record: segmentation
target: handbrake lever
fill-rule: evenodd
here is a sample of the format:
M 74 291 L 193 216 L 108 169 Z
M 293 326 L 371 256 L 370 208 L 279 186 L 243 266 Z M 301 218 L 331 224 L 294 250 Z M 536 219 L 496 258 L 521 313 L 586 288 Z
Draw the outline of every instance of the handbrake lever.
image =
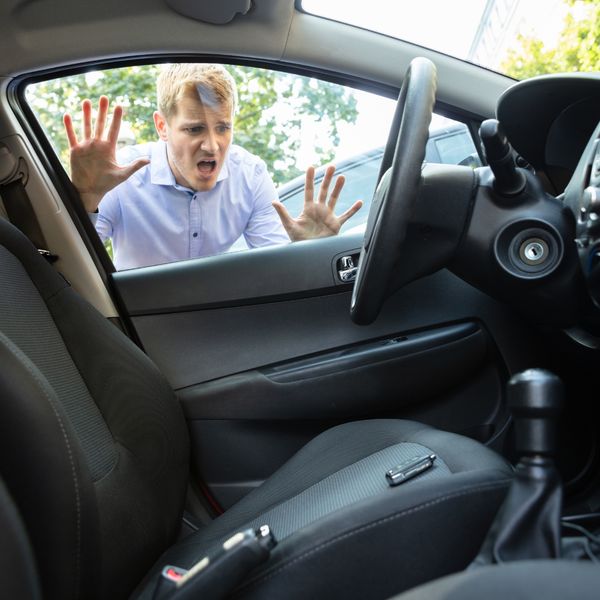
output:
M 268 559 L 271 551 L 277 543 L 268 525 L 263 525 L 258 530 L 250 529 L 236 533 L 222 544 L 217 551 L 206 555 L 188 570 L 170 565 L 164 566 L 152 600 L 185 600 L 189 599 L 216 600 L 227 597 L 251 570 Z

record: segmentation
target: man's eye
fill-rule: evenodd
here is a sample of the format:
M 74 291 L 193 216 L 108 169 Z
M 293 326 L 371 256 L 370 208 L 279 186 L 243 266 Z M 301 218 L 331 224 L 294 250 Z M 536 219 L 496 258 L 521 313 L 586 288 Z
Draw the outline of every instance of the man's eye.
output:
M 184 129 L 185 132 L 191 134 L 197 134 L 203 131 L 205 127 L 201 126 L 196 126 L 194 127 L 189 127 Z
M 222 125 L 217 127 L 217 132 L 222 134 L 225 133 L 231 129 L 231 127 L 226 125 Z

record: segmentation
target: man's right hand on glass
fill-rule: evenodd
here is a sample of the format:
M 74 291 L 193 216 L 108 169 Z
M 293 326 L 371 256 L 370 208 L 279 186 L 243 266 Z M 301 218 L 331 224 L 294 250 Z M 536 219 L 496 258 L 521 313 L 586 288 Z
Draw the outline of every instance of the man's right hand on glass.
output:
M 335 207 L 345 182 L 343 174 L 337 177 L 331 194 L 329 194 L 329 188 L 335 172 L 335 166 L 329 165 L 326 170 L 320 188 L 318 195 L 315 199 L 314 183 L 315 177 L 315 169 L 312 165 L 306 170 L 305 189 L 305 200 L 302 212 L 296 219 L 292 218 L 283 203 L 279 201 L 274 201 L 273 205 L 292 242 L 332 236 L 338 234 L 342 225 L 356 213 L 363 205 L 362 200 L 356 201 L 352 206 L 339 216 L 335 215 Z
M 91 213 L 96 211 L 100 202 L 106 193 L 124 181 L 139 169 L 150 162 L 146 159 L 139 159 L 125 166 L 120 166 L 116 160 L 116 149 L 123 111 L 122 106 L 116 105 L 106 137 L 105 133 L 109 104 L 109 100 L 105 95 L 99 99 L 97 120 L 92 132 L 92 103 L 88 98 L 82 102 L 83 125 L 82 130 L 82 139 L 78 141 L 70 114 L 65 114 L 63 119 L 70 150 L 71 179 L 79 193 L 85 209 Z

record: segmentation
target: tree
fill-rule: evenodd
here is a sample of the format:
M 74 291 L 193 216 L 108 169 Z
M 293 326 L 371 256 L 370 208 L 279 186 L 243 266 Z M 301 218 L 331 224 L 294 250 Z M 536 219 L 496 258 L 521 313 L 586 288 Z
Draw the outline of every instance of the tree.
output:
M 276 184 L 286 181 L 302 173 L 295 164 L 303 126 L 309 118 L 321 124 L 325 140 L 318 143 L 316 149 L 321 163 L 329 162 L 339 141 L 338 125 L 343 122 L 354 123 L 357 117 L 356 100 L 352 92 L 344 87 L 310 78 L 250 67 L 234 66 L 229 68 L 238 85 L 239 105 L 235 120 L 234 141 L 266 161 Z M 122 128 L 123 143 L 141 143 L 156 139 L 152 116 L 155 106 L 155 85 L 159 66 L 151 65 L 127 67 L 86 73 L 31 85 L 27 90 L 27 98 L 63 163 L 68 169 L 68 148 L 62 125 L 62 115 L 67 111 L 77 120 L 80 115 L 80 103 L 85 98 L 96 99 L 104 93 L 114 102 L 124 105 L 126 126 Z
M 597 0 L 565 0 L 571 8 L 565 18 L 564 27 L 554 48 L 545 48 L 541 40 L 525 36 L 519 36 L 520 48 L 510 51 L 501 66 L 502 71 L 518 79 L 523 79 L 542 74 L 552 73 L 582 71 L 600 71 L 600 5 Z

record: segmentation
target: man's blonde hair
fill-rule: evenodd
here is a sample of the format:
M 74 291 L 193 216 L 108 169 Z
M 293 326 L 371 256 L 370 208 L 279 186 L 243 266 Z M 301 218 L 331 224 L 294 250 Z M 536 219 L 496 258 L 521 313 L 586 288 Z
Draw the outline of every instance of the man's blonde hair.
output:
M 237 103 L 237 91 L 235 82 L 230 74 L 222 65 L 203 63 L 179 63 L 164 65 L 161 69 L 157 81 L 157 104 L 159 112 L 167 119 L 176 114 L 178 102 L 185 96 L 189 94 L 195 94 L 202 103 L 210 107 L 223 106 L 230 108 L 232 115 L 235 111 Z

